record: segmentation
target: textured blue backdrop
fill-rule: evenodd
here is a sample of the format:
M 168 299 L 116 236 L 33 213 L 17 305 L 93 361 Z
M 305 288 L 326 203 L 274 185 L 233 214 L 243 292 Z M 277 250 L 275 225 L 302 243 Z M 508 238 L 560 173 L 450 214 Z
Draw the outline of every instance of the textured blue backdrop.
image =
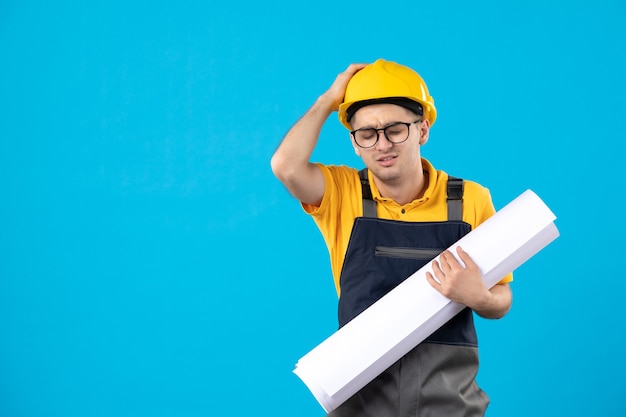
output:
M 513 311 L 501 321 L 478 320 L 482 359 L 479 381 L 492 398 L 488 416 L 622 416 L 625 337 L 622 276 L 625 223 L 621 198 L 626 84 L 625 3 L 621 1 L 428 2 L 316 2 L 116 1 L 58 2 L 2 0 L 0 12 L 0 417 L 210 416 L 221 415 L 324 416 L 323 410 L 292 371 L 295 361 L 335 330 L 335 297 L 325 246 L 313 223 L 271 174 L 268 160 L 284 133 L 349 63 L 386 58 L 414 67 L 426 79 L 440 114 L 424 153 L 437 167 L 490 187 L 497 209 L 530 187 L 556 212 L 562 237 L 516 271 Z M 336 118 L 326 124 L 315 160 L 361 166 Z

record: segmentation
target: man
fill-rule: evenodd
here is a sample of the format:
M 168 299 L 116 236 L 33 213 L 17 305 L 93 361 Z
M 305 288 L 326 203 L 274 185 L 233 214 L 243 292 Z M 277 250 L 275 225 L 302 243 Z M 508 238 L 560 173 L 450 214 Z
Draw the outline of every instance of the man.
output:
M 491 289 L 485 288 L 480 271 L 469 255 L 459 248 L 457 254 L 462 263 L 445 249 L 495 213 L 489 191 L 475 182 L 453 178 L 435 168 L 421 156 L 421 146 L 427 142 L 437 114 L 434 103 L 422 78 L 414 70 L 393 62 L 379 60 L 372 64 L 352 64 L 344 71 L 287 134 L 272 158 L 271 165 L 274 173 L 314 219 L 325 239 L 330 253 L 332 270 L 339 298 L 339 325 L 344 325 L 417 270 L 441 253 L 440 259 L 426 275 L 432 287 L 452 300 L 468 307 L 330 414 L 334 416 L 483 416 L 489 400 L 475 382 L 478 366 L 477 340 L 474 328 L 472 311 L 485 318 L 501 318 L 509 311 L 512 300 L 509 275 Z M 309 161 L 325 121 L 333 111 L 338 111 L 340 121 L 348 129 L 354 150 L 362 159 L 367 169 L 362 171 L 344 166 L 327 166 Z

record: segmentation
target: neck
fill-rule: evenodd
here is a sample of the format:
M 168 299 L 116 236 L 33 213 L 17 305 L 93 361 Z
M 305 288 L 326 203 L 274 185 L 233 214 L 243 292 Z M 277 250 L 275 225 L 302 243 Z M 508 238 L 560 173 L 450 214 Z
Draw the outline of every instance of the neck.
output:
M 423 196 L 428 186 L 428 174 L 420 168 L 421 169 L 409 179 L 404 178 L 393 181 L 385 181 L 378 178 L 374 177 L 374 181 L 381 196 L 387 198 L 391 199 L 400 205 L 405 205 Z

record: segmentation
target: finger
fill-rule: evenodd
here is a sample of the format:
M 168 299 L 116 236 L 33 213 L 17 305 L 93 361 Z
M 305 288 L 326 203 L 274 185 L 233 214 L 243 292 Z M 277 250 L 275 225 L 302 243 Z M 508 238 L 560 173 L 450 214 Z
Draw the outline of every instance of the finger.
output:
M 343 80 L 341 81 L 347 83 L 357 72 L 364 68 L 368 64 L 350 64 L 344 71 L 337 76 L 337 78 Z
M 465 252 L 460 246 L 456 249 L 460 259 L 464 263 L 466 268 L 476 268 L 477 266 L 476 264 L 467 252 Z
M 443 268 L 444 272 L 448 272 L 452 269 L 453 265 L 453 263 L 455 260 L 454 256 L 447 250 L 441 254 L 440 258 Z
M 345 72 L 353 74 L 357 72 L 367 66 L 369 64 L 363 63 L 353 63 L 349 65 Z
M 441 284 L 440 282 L 436 280 L 430 272 L 426 272 L 426 276 L 427 280 L 433 288 L 437 289 Z
M 444 276 L 445 275 L 438 261 L 436 260 L 435 259 L 432 263 L 432 268 L 434 273 L 437 278 L 440 278 L 440 276 Z

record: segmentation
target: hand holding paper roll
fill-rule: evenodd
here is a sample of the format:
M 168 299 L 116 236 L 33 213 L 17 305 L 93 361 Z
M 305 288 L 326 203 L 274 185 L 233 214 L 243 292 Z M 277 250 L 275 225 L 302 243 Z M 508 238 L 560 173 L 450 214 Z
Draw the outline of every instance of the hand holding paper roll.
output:
M 453 301 L 470 307 L 478 314 L 486 318 L 501 318 L 507 313 L 510 307 L 512 295 L 509 285 L 505 283 L 496 285 L 490 289 L 485 285 L 482 276 L 481 270 L 468 253 L 458 246 L 456 250 L 458 258 L 449 250 L 444 251 L 432 263 L 433 275 L 429 271 L 425 272 L 426 277 L 431 286 L 445 297 Z

